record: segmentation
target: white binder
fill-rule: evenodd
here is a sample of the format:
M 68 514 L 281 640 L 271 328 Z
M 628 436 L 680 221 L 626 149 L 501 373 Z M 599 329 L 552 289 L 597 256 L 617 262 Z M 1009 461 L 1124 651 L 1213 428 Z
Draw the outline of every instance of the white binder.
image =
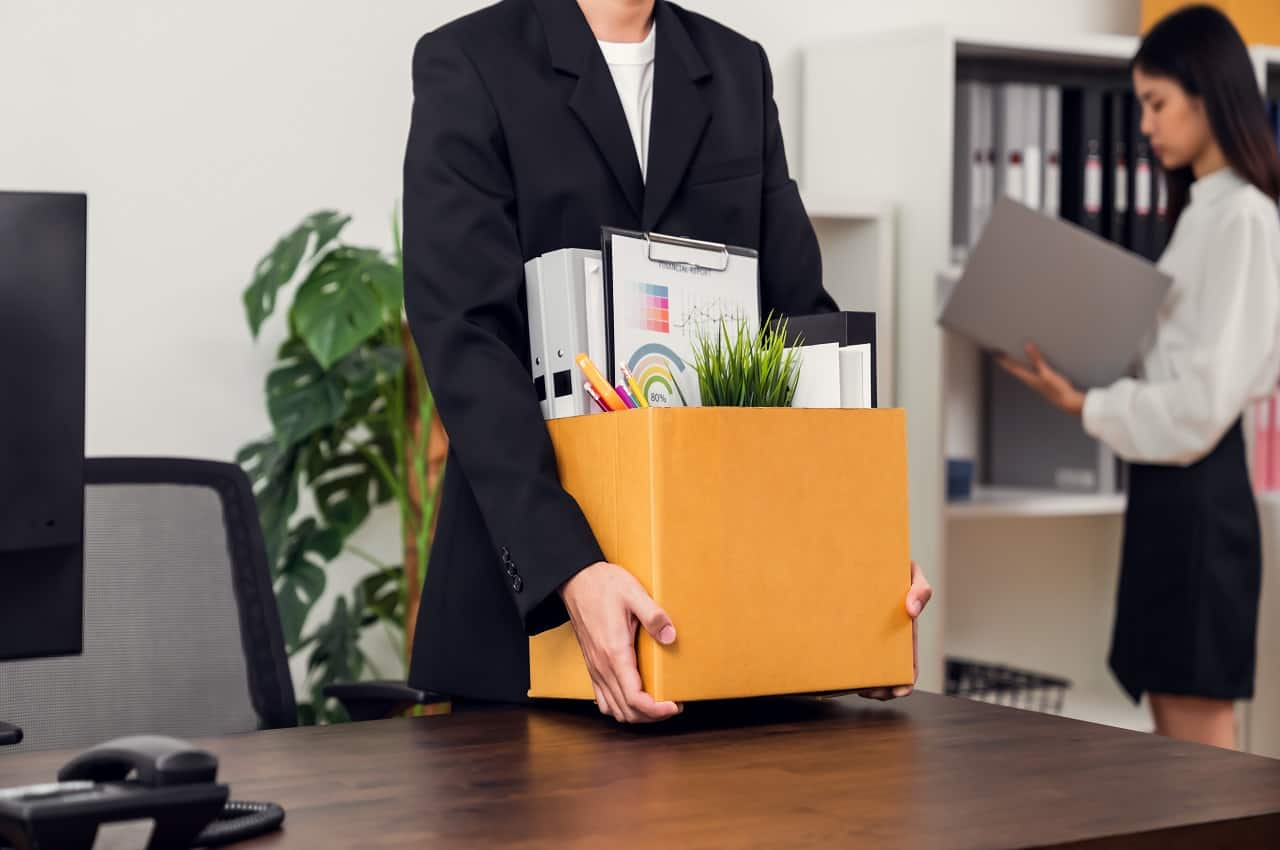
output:
M 1044 153 L 1043 186 L 1041 194 L 1041 211 L 1050 217 L 1059 218 L 1061 208 L 1062 108 L 1062 89 L 1057 86 L 1044 86 L 1042 100 L 1042 120 Z
M 531 377 L 544 419 L 550 418 L 550 408 L 545 366 L 544 327 L 543 309 L 537 257 L 525 263 L 526 297 L 529 331 Z
M 559 249 L 534 259 L 541 303 L 542 335 L 548 402 L 547 419 L 584 415 L 594 412 L 594 404 L 584 388 L 585 378 L 576 362 L 577 354 L 590 351 L 588 327 L 587 263 L 599 260 L 599 252 L 583 249 Z
M 1042 119 L 1043 113 L 1043 86 L 1027 84 L 1022 86 L 1020 97 L 1023 111 L 1021 116 L 1022 126 L 1023 174 L 1025 182 L 1024 190 L 1024 202 L 1030 207 L 1037 209 L 1042 207 L 1043 171 L 1043 156 L 1044 148 Z
M 954 157 L 953 230 L 953 257 L 959 263 L 976 242 L 990 212 L 994 191 L 992 172 L 992 87 L 985 83 L 966 81 L 956 85 L 955 122 L 956 131 Z
M 997 197 L 1007 197 L 1022 203 L 1026 203 L 1025 135 L 1025 86 L 1017 83 L 1004 83 L 994 87 L 994 136 L 996 157 L 995 166 L 995 193 Z

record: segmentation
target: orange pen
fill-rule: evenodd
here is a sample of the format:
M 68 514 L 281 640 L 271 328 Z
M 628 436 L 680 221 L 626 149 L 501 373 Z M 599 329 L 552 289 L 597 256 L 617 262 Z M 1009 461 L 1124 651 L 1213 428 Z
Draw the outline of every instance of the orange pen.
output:
M 605 380 L 604 376 L 585 353 L 580 353 L 576 358 L 577 364 L 588 381 L 610 411 L 616 411 L 628 409 L 615 389 Z

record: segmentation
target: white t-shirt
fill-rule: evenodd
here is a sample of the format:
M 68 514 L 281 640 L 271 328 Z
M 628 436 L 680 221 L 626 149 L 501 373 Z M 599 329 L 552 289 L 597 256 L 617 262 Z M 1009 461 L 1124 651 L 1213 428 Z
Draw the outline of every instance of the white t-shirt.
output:
M 1085 431 L 1106 443 L 1122 458 L 1136 462 L 1183 465 L 1197 461 L 1212 449 L 1252 400 L 1270 395 L 1280 375 L 1280 222 L 1274 202 L 1227 167 L 1192 183 L 1189 202 L 1158 265 L 1175 280 L 1159 316 L 1157 329 L 1144 354 L 1142 380 L 1123 379 L 1108 388 L 1088 390 L 1083 413 Z
M 656 26 L 652 25 L 643 42 L 634 43 L 598 42 L 614 80 L 634 143 L 642 175 L 647 175 L 647 164 L 651 118 Z

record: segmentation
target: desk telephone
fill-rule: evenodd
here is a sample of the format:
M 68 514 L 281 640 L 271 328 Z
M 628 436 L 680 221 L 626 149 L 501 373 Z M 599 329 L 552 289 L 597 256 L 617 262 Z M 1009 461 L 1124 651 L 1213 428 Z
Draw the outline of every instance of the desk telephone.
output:
M 57 782 L 0 790 L 0 850 L 92 850 L 101 825 L 154 821 L 144 850 L 185 850 L 190 847 L 218 847 L 280 828 L 285 812 L 273 803 L 228 802 L 229 787 L 216 782 L 217 758 L 173 737 L 135 736 L 112 740 L 87 750 L 67 763 L 58 773 Z

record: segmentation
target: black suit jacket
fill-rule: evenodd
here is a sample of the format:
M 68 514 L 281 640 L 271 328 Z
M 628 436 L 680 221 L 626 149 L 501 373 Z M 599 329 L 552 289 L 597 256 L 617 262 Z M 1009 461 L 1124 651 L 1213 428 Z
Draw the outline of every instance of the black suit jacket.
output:
M 413 61 L 414 102 L 404 173 L 405 295 L 409 321 L 451 445 L 409 676 L 415 686 L 473 699 L 523 700 L 528 684 L 527 637 L 568 618 L 556 589 L 603 555 L 577 504 L 559 485 L 554 456 L 531 380 L 522 263 L 543 253 L 566 247 L 599 248 L 601 226 L 610 225 L 727 243 L 759 249 L 762 308 L 787 315 L 835 309 L 821 282 L 820 251 L 785 159 L 767 60 L 759 45 L 704 17 L 659 0 L 649 160 L 646 184 L 611 73 L 575 0 L 505 0 L 426 35 L 418 42 Z

